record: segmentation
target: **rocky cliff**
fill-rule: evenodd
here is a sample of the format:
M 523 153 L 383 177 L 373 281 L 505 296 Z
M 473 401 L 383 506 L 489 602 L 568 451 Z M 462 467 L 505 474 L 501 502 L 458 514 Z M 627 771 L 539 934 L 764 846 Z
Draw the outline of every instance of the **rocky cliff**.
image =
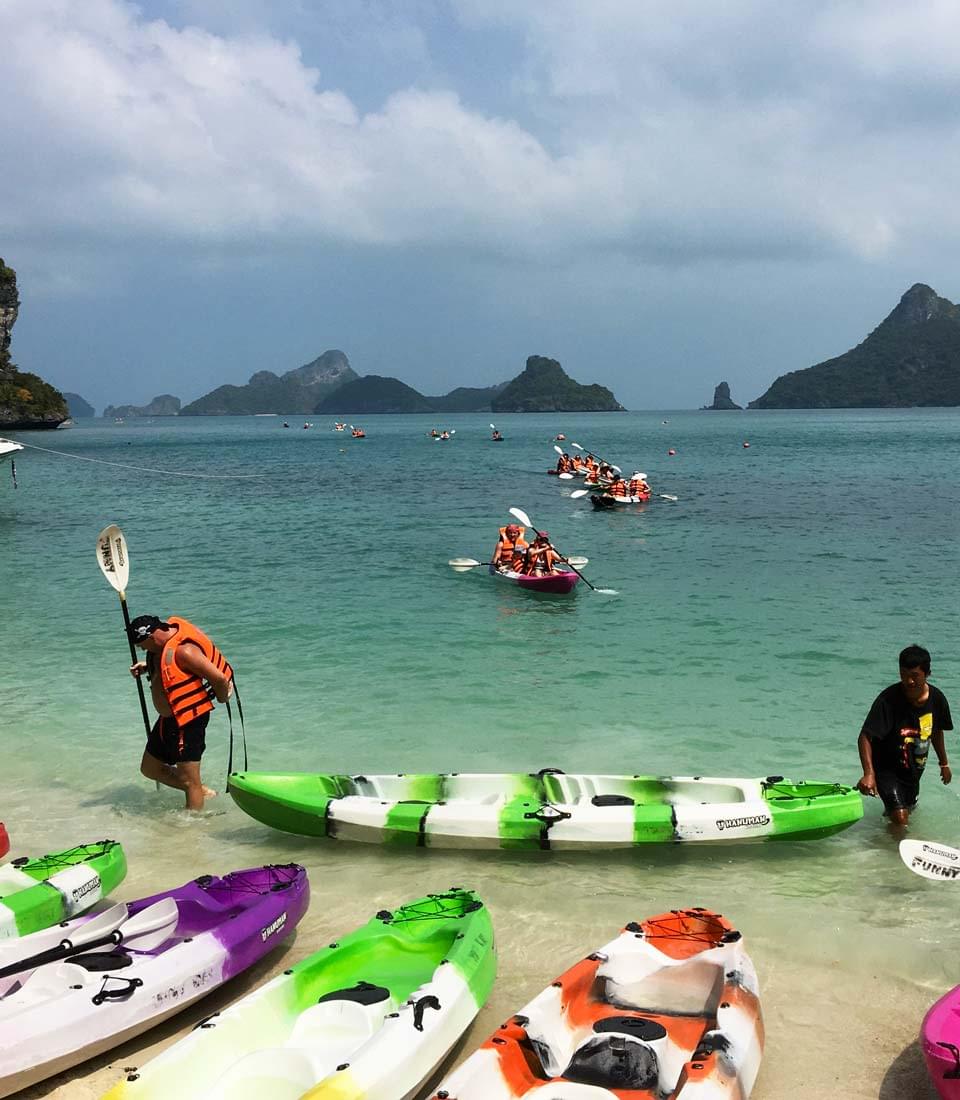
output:
M 10 355 L 13 328 L 17 318 L 20 304 L 15 271 L 0 258 L 0 428 L 11 430 L 21 429 L 55 428 L 69 417 L 66 401 L 61 393 L 37 375 L 18 370 Z
M 747 406 L 751 409 L 943 406 L 960 406 L 960 308 L 924 284 L 917 283 L 905 292 L 897 306 L 859 345 L 841 355 L 805 369 L 781 375 L 765 393 Z
M 131 418 L 153 416 L 175 416 L 179 414 L 181 406 L 180 399 L 174 395 L 164 394 L 154 397 L 146 406 L 124 405 L 115 406 L 111 405 L 106 406 L 103 413 L 104 418 Z
M 703 411 L 724 411 L 741 410 L 742 407 L 733 402 L 730 395 L 730 388 L 728 382 L 720 382 L 715 389 L 713 403 L 710 405 L 702 407 Z
M 67 403 L 70 417 L 74 419 L 90 417 L 95 417 L 96 413 L 94 407 L 89 404 L 82 396 L 72 393 L 64 392 L 64 397 Z
M 610 390 L 600 385 L 581 385 L 567 375 L 558 361 L 540 356 L 531 356 L 526 361 L 525 370 L 508 384 L 491 402 L 491 411 L 496 412 L 625 411 Z

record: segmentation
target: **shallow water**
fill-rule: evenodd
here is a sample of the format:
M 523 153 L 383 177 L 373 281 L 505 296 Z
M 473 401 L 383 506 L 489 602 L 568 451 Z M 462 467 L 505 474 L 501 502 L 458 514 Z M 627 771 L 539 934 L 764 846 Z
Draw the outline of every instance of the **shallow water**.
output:
M 19 434 L 20 442 L 78 455 L 77 459 L 30 450 L 18 460 L 18 491 L 0 466 L 0 613 L 7 650 L 0 690 L 4 767 L 0 808 L 17 853 L 46 851 L 104 834 L 124 841 L 132 869 L 118 896 L 128 899 L 203 874 L 266 861 L 301 859 L 311 870 L 315 901 L 292 950 L 298 955 L 406 898 L 455 883 L 476 887 L 490 903 L 499 940 L 501 976 L 472 1034 L 477 1041 L 579 956 L 610 939 L 624 922 L 685 904 L 716 907 L 742 928 L 760 975 L 769 1042 L 754 1099 L 835 1095 L 896 1100 L 932 1097 L 914 1042 L 924 1010 L 960 976 L 954 957 L 957 886 L 921 881 L 902 866 L 871 802 L 863 822 L 827 840 L 779 845 L 668 846 L 626 854 L 400 852 L 290 838 L 258 826 L 224 797 L 199 821 L 178 811 L 179 798 L 137 777 L 143 732 L 117 600 L 94 562 L 95 535 L 110 521 L 122 525 L 131 553 L 130 612 L 182 613 L 210 631 L 239 671 L 252 768 L 363 771 L 564 769 L 672 774 L 769 775 L 854 782 L 859 775 L 855 737 L 872 697 L 896 676 L 896 652 L 914 640 L 932 649 L 935 681 L 960 708 L 953 614 L 960 461 L 960 411 L 910 411 L 734 414 L 662 413 L 494 417 L 508 440 L 491 445 L 487 416 L 450 416 L 453 440 L 434 444 L 426 417 L 366 417 L 367 440 L 271 417 L 83 423 L 69 432 Z M 532 596 L 445 565 L 452 556 L 487 557 L 512 504 L 524 508 L 566 553 L 588 555 L 587 578 L 619 595 Z M 568 497 L 575 484 L 545 476 L 558 430 L 680 498 L 610 515 Z M 213 1009 L 209 1000 L 164 1029 L 26 1095 L 98 1095 L 118 1070 Z M 957 844 L 958 787 L 942 788 L 932 770 L 910 835 Z M 205 777 L 220 788 L 226 767 L 226 717 L 218 713 L 209 729 Z M 169 471 L 163 474 L 86 462 L 86 458 Z M 177 477 L 174 472 L 245 476 L 240 479 Z

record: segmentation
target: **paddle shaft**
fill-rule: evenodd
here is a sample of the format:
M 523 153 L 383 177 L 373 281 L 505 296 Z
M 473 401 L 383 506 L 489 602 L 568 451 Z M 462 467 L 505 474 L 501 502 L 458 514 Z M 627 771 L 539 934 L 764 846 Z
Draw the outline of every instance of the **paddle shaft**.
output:
M 122 938 L 115 929 L 114 931 L 90 942 L 77 945 L 69 944 L 65 947 L 63 943 L 30 957 L 18 961 L 0 969 L 0 979 L 29 969 L 31 970 L 50 962 L 56 961 L 110 944 L 118 944 Z
M 592 455 L 602 463 L 611 466 L 611 468 L 615 468 L 619 469 L 619 467 L 614 467 L 614 464 L 610 463 L 603 457 L 588 448 L 584 448 L 575 443 L 570 444 L 579 450 L 582 450 Z
M 130 633 L 130 619 L 124 591 L 119 591 L 119 595 L 124 624 L 124 632 L 127 639 L 132 663 L 136 665 L 139 661 Z M 138 675 L 135 679 L 145 731 L 149 738 L 151 728 L 142 681 Z

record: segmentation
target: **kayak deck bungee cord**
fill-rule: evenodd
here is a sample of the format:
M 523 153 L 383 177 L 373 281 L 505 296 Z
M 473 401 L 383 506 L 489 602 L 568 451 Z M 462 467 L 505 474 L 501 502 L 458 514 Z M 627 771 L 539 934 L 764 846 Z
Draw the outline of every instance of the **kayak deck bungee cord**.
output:
M 600 849 L 666 842 L 813 839 L 845 829 L 863 816 L 862 798 L 854 788 L 823 782 L 794 783 L 777 776 L 762 779 L 566 774 L 554 768 L 535 773 L 355 775 L 296 773 L 233 773 L 229 792 L 242 810 L 267 825 L 294 834 L 413 846 L 564 849 Z
M 308 907 L 309 890 L 305 868 L 290 864 L 238 870 L 221 878 L 204 876 L 170 891 L 144 898 L 127 906 L 129 918 L 105 936 L 86 943 L 75 929 L 72 936 L 81 942 L 55 953 L 61 957 L 47 961 L 49 953 L 19 961 L 23 977 L 0 998 L 0 1097 L 8 1095 L 62 1071 L 135 1036 L 177 1012 L 252 965 L 293 931 Z
M 417 1095 L 486 1002 L 496 971 L 492 926 L 487 909 L 473 892 L 453 887 L 447 894 L 432 894 L 391 911 L 383 910 L 364 926 L 315 953 L 217 1015 L 143 1067 L 133 1071 L 106 1096 L 111 1100 L 306 1100 L 396 1100 Z
M 760 1067 L 764 1035 L 756 974 L 739 932 L 719 914 L 697 908 L 677 910 L 627 925 L 616 939 L 574 965 L 503 1025 L 480 1048 L 443 1081 L 433 1100 L 510 1100 L 520 1097 L 548 1100 L 747 1100 Z
M 111 839 L 74 847 L 35 859 L 25 857 L 0 865 L 0 940 L 26 935 L 73 917 L 92 907 L 122 881 L 127 871 L 125 855 L 120 844 Z

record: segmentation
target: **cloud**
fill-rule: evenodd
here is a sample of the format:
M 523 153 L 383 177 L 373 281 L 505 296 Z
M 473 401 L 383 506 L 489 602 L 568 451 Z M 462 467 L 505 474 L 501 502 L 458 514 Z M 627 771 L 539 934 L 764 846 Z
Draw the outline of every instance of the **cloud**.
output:
M 306 61 L 297 42 L 262 28 L 268 6 L 248 4 L 243 34 L 170 24 L 120 0 L 8 0 L 0 5 L 0 38 L 6 45 L 0 76 L 0 233 L 10 241 L 94 240 L 128 248 L 131 241 L 270 248 L 295 243 L 478 250 L 544 264 L 610 254 L 656 265 L 728 259 L 881 258 L 919 239 L 958 236 L 949 188 L 956 174 L 955 123 L 941 104 L 960 78 L 960 64 L 951 50 L 960 16 L 938 0 L 905 9 L 889 4 L 733 1 L 721 8 L 689 0 L 641 4 L 598 0 L 589 9 L 575 0 L 456 0 L 461 34 L 482 27 L 522 44 L 522 60 L 512 77 L 512 117 L 453 87 L 420 87 L 414 73 L 428 40 L 398 19 L 395 8 L 369 3 L 366 26 L 409 45 L 410 79 L 366 111 L 344 90 L 324 85 L 322 57 Z

